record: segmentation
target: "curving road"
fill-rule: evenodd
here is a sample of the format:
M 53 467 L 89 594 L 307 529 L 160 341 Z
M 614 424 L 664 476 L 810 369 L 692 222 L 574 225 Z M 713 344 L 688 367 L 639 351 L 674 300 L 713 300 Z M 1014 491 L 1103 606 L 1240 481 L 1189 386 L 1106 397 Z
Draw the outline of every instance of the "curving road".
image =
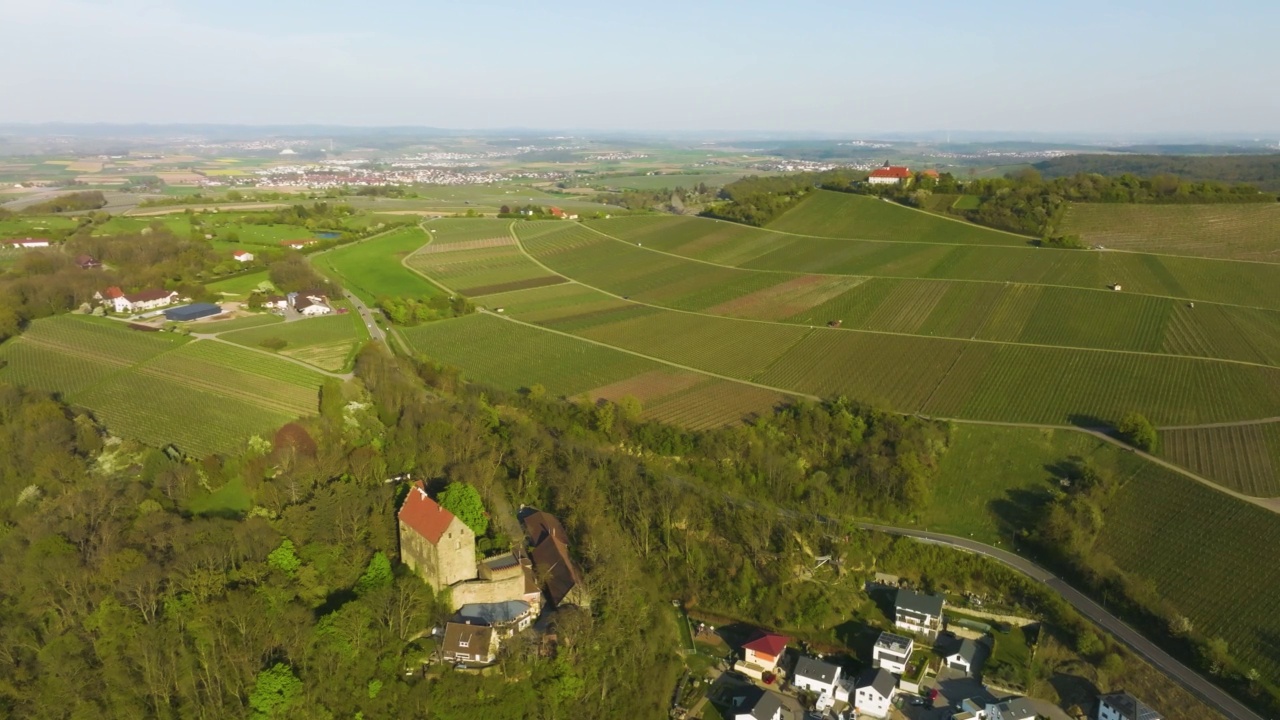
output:
M 987 556 L 1035 580 L 1043 583 L 1058 593 L 1081 614 L 1119 639 L 1132 650 L 1219 712 L 1232 720 L 1263 720 L 1260 716 L 1205 678 L 1186 666 L 1082 593 L 1040 566 L 1014 553 L 956 536 L 858 521 L 857 526 L 864 529 L 917 539 Z

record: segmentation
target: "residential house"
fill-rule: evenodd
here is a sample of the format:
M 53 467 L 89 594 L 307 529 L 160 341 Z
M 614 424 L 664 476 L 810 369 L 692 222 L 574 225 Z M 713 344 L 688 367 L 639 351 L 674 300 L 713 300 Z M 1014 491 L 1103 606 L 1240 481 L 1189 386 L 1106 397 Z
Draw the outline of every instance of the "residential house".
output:
M 462 521 L 437 503 L 426 493 L 424 483 L 418 481 L 411 489 L 398 513 L 398 521 L 401 561 L 417 574 L 435 590 L 439 591 L 458 583 L 478 577 L 475 557 L 475 532 Z
M 312 239 L 295 239 L 281 241 L 281 245 L 296 250 L 302 250 L 319 241 Z
M 767 673 L 778 675 L 784 651 L 791 639 L 781 635 L 762 632 L 750 641 L 743 645 L 743 658 L 735 664 L 734 670 L 750 677 L 760 680 Z
M 447 622 L 443 639 L 441 643 L 441 657 L 444 662 L 464 663 L 471 665 L 487 665 L 495 661 L 498 648 L 498 642 L 493 627 L 467 622 Z
M 546 512 L 531 509 L 527 509 L 522 519 L 523 524 L 532 549 L 530 553 L 537 576 L 544 581 L 547 593 L 552 603 L 557 606 L 566 604 L 588 607 L 590 600 L 582 583 L 581 574 L 570 558 L 567 533 L 558 519 Z
M 121 313 L 129 312 L 134 313 L 144 312 L 170 305 L 178 301 L 178 292 L 158 289 L 123 294 L 110 300 L 114 310 Z
M 753 686 L 748 686 L 743 689 L 740 694 L 735 694 L 730 700 L 730 712 L 733 720 L 782 720 L 782 703 L 780 698 L 772 692 Z
M 262 306 L 270 310 L 285 310 L 288 306 L 288 302 L 286 297 L 278 295 L 271 295 L 264 298 Z
M 896 689 L 896 681 L 893 675 L 883 669 L 868 669 L 858 679 L 855 685 L 853 705 L 856 713 L 877 718 L 887 718 Z
M 234 260 L 244 263 L 251 262 L 255 259 L 255 255 L 250 252 L 242 250 L 233 251 L 233 256 Z
M 1158 712 L 1143 703 L 1127 691 L 1100 696 L 1099 704 L 1096 716 L 1097 720 L 1163 720 L 1163 716 Z
M 965 637 L 950 653 L 943 658 L 943 662 L 946 667 L 969 674 L 973 674 L 978 648 L 977 642 Z
M 10 245 L 15 248 L 23 248 L 25 249 L 49 247 L 51 243 L 48 239 L 28 237 L 20 240 L 10 241 Z
M 827 662 L 801 655 L 797 660 L 793 673 L 792 684 L 796 687 L 816 693 L 818 697 L 815 705 L 821 712 L 834 706 L 835 701 L 848 701 L 848 690 L 840 683 L 841 667 Z
M 986 720 L 1035 720 L 1038 716 L 1030 700 L 1026 698 L 1011 698 L 992 704 L 988 704 L 986 708 Z
M 76 265 L 82 269 L 94 269 L 101 268 L 102 264 L 92 256 L 88 255 L 78 255 L 75 260 Z
M 940 174 L 937 170 L 933 169 L 925 169 L 921 174 L 927 177 L 934 179 L 940 178 Z
M 462 605 L 457 612 L 456 617 L 460 621 L 489 626 L 501 637 L 508 637 L 531 626 L 537 614 L 534 606 L 522 601 L 506 601 L 495 603 L 479 603 Z
M 914 642 L 911 638 L 887 632 L 882 632 L 873 648 L 873 667 L 884 669 L 892 673 L 901 674 L 905 672 L 909 660 L 914 649 Z
M 895 625 L 912 632 L 930 635 L 937 633 L 941 627 L 941 619 L 944 600 L 942 596 L 921 594 L 908 589 L 899 589 L 895 601 Z
M 893 166 L 887 161 L 883 166 L 872 171 L 869 175 L 867 182 L 871 184 L 904 184 L 910 181 L 912 175 L 910 169 L 904 166 Z

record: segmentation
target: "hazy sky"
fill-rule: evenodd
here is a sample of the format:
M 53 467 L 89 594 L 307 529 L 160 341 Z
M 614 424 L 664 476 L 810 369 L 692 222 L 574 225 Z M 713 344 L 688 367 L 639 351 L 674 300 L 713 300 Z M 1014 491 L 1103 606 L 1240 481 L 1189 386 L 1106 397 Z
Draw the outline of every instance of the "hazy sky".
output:
M 1036 1 L 929 3 L 841 0 L 561 2 L 378 0 L 0 0 L 6 67 L 0 75 L 0 122 L 145 122 L 395 124 L 459 128 L 529 127 L 578 129 L 823 131 L 840 133 L 949 129 L 1116 133 L 1235 132 L 1280 135 L 1280 2 L 1225 0 L 1214 2 Z

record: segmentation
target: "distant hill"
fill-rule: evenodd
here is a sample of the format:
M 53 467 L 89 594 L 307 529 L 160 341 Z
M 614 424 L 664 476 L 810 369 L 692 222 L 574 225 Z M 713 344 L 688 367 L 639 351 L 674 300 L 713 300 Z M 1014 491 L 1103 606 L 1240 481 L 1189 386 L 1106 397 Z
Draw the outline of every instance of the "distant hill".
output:
M 1083 154 L 1061 157 L 1037 163 L 1033 166 L 1048 178 L 1068 176 L 1080 173 L 1095 173 L 1112 176 L 1128 173 L 1144 177 L 1162 174 L 1172 174 L 1186 180 L 1212 180 L 1231 183 L 1248 183 L 1266 190 L 1280 190 L 1280 154 L 1211 156 L 1136 154 Z

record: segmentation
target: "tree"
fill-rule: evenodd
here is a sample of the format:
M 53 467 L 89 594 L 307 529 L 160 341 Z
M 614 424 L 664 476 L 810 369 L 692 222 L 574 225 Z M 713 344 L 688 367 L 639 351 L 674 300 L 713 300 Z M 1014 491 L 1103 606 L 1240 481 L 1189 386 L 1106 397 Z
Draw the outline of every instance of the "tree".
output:
M 469 484 L 461 482 L 453 482 L 448 485 L 445 490 L 438 495 L 437 500 L 442 507 L 456 516 L 479 536 L 486 534 L 489 523 L 489 517 L 479 493 L 474 487 Z
M 253 709 L 255 718 L 271 718 L 286 717 L 290 709 L 302 694 L 303 685 L 290 666 L 283 663 L 277 663 L 271 667 L 262 671 L 257 676 L 254 688 L 249 697 L 249 704 Z
M 1158 436 L 1157 431 L 1153 424 L 1141 414 L 1135 411 L 1126 414 L 1116 426 L 1116 430 L 1127 443 L 1147 452 L 1154 452 L 1158 443 Z
M 358 594 L 364 594 L 372 590 L 391 586 L 393 575 L 391 564 L 385 553 L 378 550 L 370 561 L 365 571 L 357 582 L 355 588 Z
M 268 556 L 268 565 L 292 577 L 301 565 L 301 561 L 296 554 L 293 542 L 286 538 Z

